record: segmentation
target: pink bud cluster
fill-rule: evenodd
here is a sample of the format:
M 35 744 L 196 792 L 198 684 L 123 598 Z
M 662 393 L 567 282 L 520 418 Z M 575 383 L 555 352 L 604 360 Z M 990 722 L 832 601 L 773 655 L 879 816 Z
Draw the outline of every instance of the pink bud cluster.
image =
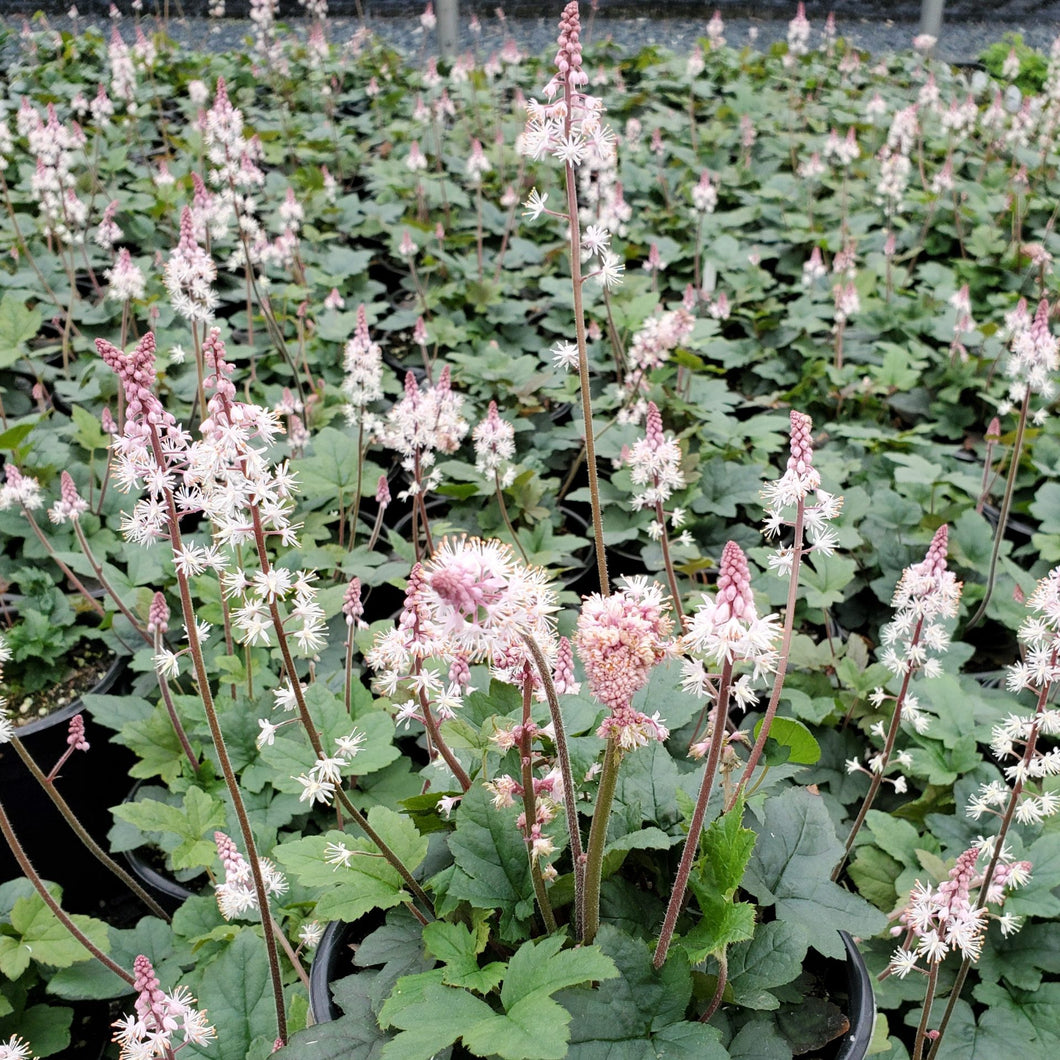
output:
M 258 910 L 258 898 L 254 883 L 250 864 L 245 859 L 232 838 L 217 830 L 214 834 L 215 844 L 225 872 L 224 882 L 215 885 L 215 895 L 221 915 L 227 920 L 242 916 L 252 910 Z M 267 894 L 278 896 L 286 892 L 288 884 L 285 877 L 269 859 L 261 858 L 260 863 L 263 880 Z
M 170 1056 L 188 1042 L 201 1048 L 217 1038 L 215 1029 L 207 1023 L 205 1010 L 195 1008 L 196 1000 L 184 986 L 170 994 L 163 991 L 149 958 L 139 954 L 133 964 L 134 989 L 137 993 L 133 1015 L 126 1016 L 113 1024 L 116 1029 L 112 1040 L 120 1045 L 120 1060 L 143 1060 L 148 1057 Z M 175 1036 L 179 1034 L 183 1040 L 178 1042 Z
M 48 510 L 49 518 L 52 523 L 58 525 L 63 524 L 68 521 L 76 521 L 82 513 L 88 509 L 88 503 L 80 495 L 72 477 L 65 469 L 61 474 L 61 492 L 59 500 Z
M 585 668 L 592 694 L 609 708 L 611 713 L 597 732 L 603 738 L 613 738 L 624 751 L 645 744 L 650 740 L 664 741 L 669 734 L 658 713 L 649 717 L 631 707 L 633 695 L 646 685 L 654 667 L 676 652 L 673 625 L 661 586 L 642 577 L 622 579 L 620 590 L 608 596 L 594 594 L 584 600 L 575 635 L 575 645 Z
M 514 479 L 515 471 L 510 462 L 515 453 L 514 428 L 511 423 L 501 418 L 495 401 L 490 401 L 487 416 L 477 424 L 472 433 L 476 457 L 476 469 L 484 476 L 491 480 L 494 475 L 500 476 L 501 487 L 509 486 Z

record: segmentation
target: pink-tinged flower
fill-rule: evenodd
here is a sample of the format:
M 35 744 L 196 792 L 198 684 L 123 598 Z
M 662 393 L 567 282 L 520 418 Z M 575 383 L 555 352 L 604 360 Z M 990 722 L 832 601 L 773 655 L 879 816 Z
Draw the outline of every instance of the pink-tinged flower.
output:
M 707 24 L 707 39 L 712 49 L 717 49 L 725 46 L 726 42 L 724 35 L 724 22 L 719 10 L 716 9 Z
M 246 861 L 233 840 L 223 832 L 216 831 L 213 836 L 225 873 L 224 883 L 215 884 L 215 894 L 221 914 L 227 921 L 253 910 L 258 910 L 258 900 L 250 865 Z M 261 858 L 260 863 L 263 880 L 267 894 L 278 896 L 286 892 L 288 885 L 285 877 L 269 859 Z
M 381 474 L 377 482 L 377 486 L 375 495 L 375 499 L 380 508 L 385 508 L 391 501 L 391 497 L 388 480 L 385 474 Z
M 533 637 L 544 648 L 553 649 L 552 616 L 557 609 L 554 591 L 543 568 L 528 566 L 516 559 L 510 547 L 501 541 L 465 538 L 445 539 L 423 567 L 423 581 L 416 600 L 426 610 L 429 626 L 448 641 L 457 654 L 470 661 L 493 660 L 496 655 L 505 656 L 514 649 L 523 652 L 521 637 L 525 634 Z
M 109 281 L 106 296 L 109 300 L 121 302 L 136 300 L 144 298 L 146 281 L 142 270 L 132 262 L 130 252 L 125 248 L 121 248 L 113 266 L 104 270 L 104 277 Z
M 355 576 L 351 578 L 347 586 L 342 606 L 342 610 L 348 626 L 358 625 L 364 613 L 364 608 L 361 598 L 361 580 Z
M 580 692 L 581 684 L 575 679 L 573 648 L 570 640 L 566 636 L 559 638 L 553 680 L 557 694 L 569 694 L 576 695 Z
M 665 742 L 669 735 L 669 730 L 662 722 L 658 711 L 651 716 L 626 705 L 614 709 L 597 730 L 597 735 L 603 739 L 613 739 L 621 750 L 628 751 L 644 746 L 651 742 Z
M 133 964 L 134 986 L 137 996 L 134 1006 L 135 1015 L 126 1016 L 112 1024 L 115 1030 L 112 1040 L 121 1046 L 120 1060 L 142 1060 L 146 1058 L 171 1055 L 186 1043 L 201 1047 L 216 1039 L 216 1030 L 206 1022 L 206 1011 L 195 1008 L 196 1000 L 186 988 L 179 987 L 171 994 L 164 993 L 148 957 L 139 954 Z M 177 1041 L 178 1034 L 184 1041 Z
M 944 523 L 936 532 L 924 560 L 905 569 L 896 587 L 892 603 L 895 610 L 894 619 L 881 632 L 881 641 L 884 646 L 881 660 L 897 677 L 923 669 L 927 677 L 937 676 L 941 671 L 939 660 L 931 654 L 940 655 L 949 647 L 949 636 L 939 619 L 956 617 L 962 585 L 946 567 L 948 528 Z M 920 732 L 926 722 L 917 713 L 914 697 L 907 696 L 904 706 L 906 716 Z
M 473 139 L 471 151 L 466 163 L 466 173 L 474 186 L 478 186 L 481 182 L 484 175 L 492 170 L 492 165 L 483 150 L 481 143 L 478 139 Z
M 691 194 L 695 211 L 705 214 L 713 213 L 716 207 L 718 199 L 717 188 L 713 183 L 709 171 L 703 170 L 700 175 L 699 181 L 693 188 Z
M 48 512 L 51 522 L 58 525 L 70 521 L 76 521 L 82 513 L 88 509 L 88 503 L 80 496 L 73 478 L 65 469 L 61 474 L 61 493 L 60 498 Z
M 519 141 L 520 152 L 537 160 L 551 156 L 572 168 L 576 168 L 589 159 L 594 164 L 612 159 L 614 155 L 614 137 L 612 131 L 602 123 L 603 101 L 583 92 L 583 87 L 588 84 L 588 76 L 583 68 L 580 38 L 580 21 L 577 2 L 567 3 L 561 18 L 557 52 L 555 58 L 556 72 L 543 91 L 549 101 L 559 96 L 554 103 L 540 104 L 534 99 L 527 105 L 528 123 Z
M 495 401 L 490 401 L 487 416 L 477 424 L 472 433 L 476 457 L 476 469 L 483 475 L 491 479 L 495 474 L 501 476 L 503 486 L 510 473 L 515 474 L 509 465 L 515 452 L 514 431 L 512 424 L 500 417 Z
M 646 684 L 653 668 L 666 658 L 674 654 L 673 626 L 662 587 L 642 577 L 621 579 L 620 590 L 608 596 L 593 594 L 584 600 L 574 640 L 579 655 L 585 668 L 592 695 L 615 712 L 629 707 L 634 694 Z
M 342 386 L 348 402 L 346 411 L 347 419 L 352 423 L 362 418 L 368 405 L 382 397 L 382 347 L 372 340 L 369 332 L 365 305 L 361 302 L 357 311 L 357 321 L 354 337 L 347 342 L 344 351 L 344 367 L 345 375 Z
M 1047 299 L 1041 299 L 1032 320 L 1028 320 L 1024 302 L 1022 315 L 1019 308 L 1005 319 L 1013 333 L 1010 348 L 1010 355 L 1006 362 L 1005 373 L 1010 380 L 1007 399 L 998 409 L 1003 416 L 1014 406 L 1019 406 L 1027 394 L 1041 396 L 1047 404 L 1056 394 L 1055 376 L 1060 366 L 1060 344 L 1049 328 L 1050 305 Z
M 989 844 L 977 844 L 963 852 L 957 859 L 947 878 L 935 888 L 917 881 L 898 919 L 905 931 L 904 942 L 892 958 L 890 969 L 901 978 L 923 961 L 930 965 L 940 962 L 950 952 L 959 951 L 963 957 L 975 961 L 980 955 L 990 914 L 985 905 L 977 905 L 971 893 L 980 886 L 984 878 L 977 866 L 982 855 L 990 856 Z M 985 902 L 1000 905 L 1005 901 L 1005 890 L 1022 885 L 1030 878 L 1030 862 L 1012 862 L 1005 857 L 997 864 Z M 1002 930 L 1006 935 L 1018 927 L 1013 918 L 997 917 L 1003 921 Z
M 13 1035 L 5 1042 L 0 1042 L 0 1060 L 38 1060 L 33 1056 L 30 1043 L 18 1035 Z
M 788 55 L 793 56 L 799 56 L 807 54 L 809 47 L 809 41 L 811 30 L 811 26 L 806 16 L 804 3 L 800 2 L 797 7 L 796 15 L 789 21 L 787 38 L 788 46 Z
M 703 601 L 690 619 L 684 640 L 685 646 L 692 655 L 718 664 L 745 661 L 753 663 L 756 678 L 762 673 L 773 672 L 777 663 L 776 644 L 781 632 L 776 615 L 758 616 L 750 583 L 750 573 L 745 554 L 735 542 L 729 541 L 723 549 L 716 592 L 714 596 L 703 595 Z
M 784 527 L 794 525 L 791 509 L 802 503 L 804 528 L 810 543 L 810 550 L 830 555 L 838 545 L 838 538 L 830 523 L 841 511 L 842 499 L 820 489 L 820 476 L 813 464 L 812 423 L 810 417 L 791 409 L 789 455 L 785 473 L 777 480 L 766 484 L 762 492 L 766 509 L 766 536 L 772 538 Z M 769 567 L 782 576 L 790 574 L 793 564 L 793 555 L 791 547 L 783 546 L 769 559 Z M 815 503 L 811 505 L 805 503 L 811 492 L 816 494 Z
M 674 491 L 683 487 L 686 483 L 680 468 L 682 455 L 680 446 L 674 438 L 663 431 L 661 416 L 655 402 L 648 402 L 644 437 L 638 440 L 630 449 L 626 460 L 631 470 L 631 481 L 635 487 L 648 487 L 636 494 L 633 500 L 633 508 L 638 510 L 646 507 L 654 509 L 657 504 L 665 504 Z
M 179 245 L 167 261 L 164 272 L 164 282 L 174 309 L 180 315 L 191 321 L 208 323 L 212 318 L 219 299 L 211 287 L 217 276 L 216 267 L 210 256 L 198 243 L 195 236 L 193 215 L 189 206 L 182 210 Z
M 34 477 L 23 475 L 13 463 L 4 464 L 5 483 L 0 489 L 0 511 L 17 506 L 29 511 L 39 509 L 43 504 L 43 495 L 38 480 Z

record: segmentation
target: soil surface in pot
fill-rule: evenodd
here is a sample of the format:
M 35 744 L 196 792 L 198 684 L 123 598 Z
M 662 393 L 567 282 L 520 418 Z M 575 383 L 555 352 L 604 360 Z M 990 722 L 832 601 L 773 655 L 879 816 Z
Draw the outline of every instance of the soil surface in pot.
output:
M 65 676 L 58 682 L 37 691 L 26 693 L 13 682 L 6 689 L 9 714 L 16 728 L 29 724 L 62 709 L 96 687 L 108 672 L 114 661 L 114 654 L 106 645 L 100 642 L 86 639 L 80 642 L 69 654 L 69 666 Z

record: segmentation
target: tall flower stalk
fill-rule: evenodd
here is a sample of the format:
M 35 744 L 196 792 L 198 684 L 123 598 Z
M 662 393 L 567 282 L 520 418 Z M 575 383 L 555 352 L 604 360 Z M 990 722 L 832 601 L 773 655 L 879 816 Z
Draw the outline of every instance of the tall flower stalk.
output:
M 1008 397 L 999 410 L 1001 415 L 1018 406 L 1017 428 L 992 548 L 991 559 L 982 602 L 967 623 L 966 630 L 974 628 L 984 617 L 993 591 L 1001 545 L 1009 517 L 1029 416 L 1032 395 L 1040 395 L 1047 404 L 1057 392 L 1054 377 L 1060 365 L 1060 345 L 1049 329 L 1050 306 L 1047 299 L 1041 299 L 1032 321 L 1028 317 L 1023 300 L 1006 319 L 1013 333 L 1005 372 L 1010 378 Z M 1046 410 L 1045 405 L 1033 415 L 1035 425 L 1044 422 Z
M 870 758 L 866 769 L 856 758 L 847 763 L 848 772 L 868 772 L 870 785 L 846 840 L 843 855 L 832 874 L 833 881 L 839 878 L 863 823 L 876 798 L 894 758 L 897 737 L 904 719 L 920 732 L 925 730 L 928 720 L 919 710 L 919 701 L 910 686 L 914 676 L 921 672 L 928 678 L 941 674 L 939 655 L 948 648 L 949 636 L 940 620 L 956 617 L 962 585 L 947 568 L 948 528 L 944 523 L 935 533 L 924 560 L 905 569 L 896 587 L 893 600 L 894 618 L 881 634 L 885 648 L 882 661 L 901 682 L 898 693 L 892 697 L 879 688 L 873 693 L 873 702 L 878 706 L 891 699 L 894 704 L 881 751 Z M 892 781 L 900 792 L 905 789 L 904 776 Z
M 528 106 L 529 119 L 522 141 L 522 151 L 537 160 L 551 155 L 564 165 L 565 211 L 554 213 L 545 209 L 546 196 L 534 189 L 526 203 L 526 213 L 532 220 L 547 212 L 569 223 L 569 246 L 576 345 L 586 461 L 592 511 L 597 569 L 601 595 L 610 594 L 604 539 L 592 416 L 591 386 L 582 285 L 591 275 L 608 288 L 620 282 L 624 264 L 610 248 L 610 234 L 596 226 L 588 243 L 581 235 L 577 194 L 577 168 L 596 159 L 614 159 L 614 139 L 611 130 L 602 123 L 603 101 L 580 90 L 588 83 L 588 75 L 582 67 L 579 7 L 575 0 L 565 6 L 561 19 L 555 59 L 556 72 L 543 91 L 549 100 L 561 96 L 555 103 L 542 104 L 532 100 Z M 599 257 L 599 267 L 587 276 L 582 273 L 582 251 Z
M 693 746 L 694 753 L 707 759 L 653 961 L 657 969 L 665 962 L 683 903 L 722 753 L 727 742 L 726 721 L 730 700 L 734 695 L 744 704 L 754 697 L 749 684 L 777 667 L 776 643 L 779 632 L 775 615 L 759 616 L 754 601 L 747 558 L 737 544 L 729 540 L 723 550 L 715 596 L 706 596 L 690 620 L 683 644 L 696 661 L 686 665 L 685 689 L 712 692 L 714 701 L 709 730 L 703 743 Z M 751 664 L 752 673 L 733 680 L 737 664 Z M 704 661 L 721 667 L 715 675 L 707 675 Z
M 596 734 L 607 742 L 586 854 L 584 908 L 582 941 L 589 944 L 595 938 L 600 922 L 600 890 L 606 834 L 616 788 L 620 763 L 626 754 L 653 741 L 664 742 L 670 734 L 657 712 L 651 717 L 632 707 L 632 696 L 647 683 L 652 669 L 677 650 L 672 636 L 673 624 L 665 606 L 662 587 L 643 578 L 627 578 L 620 581 L 620 589 L 612 595 L 594 594 L 584 601 L 574 643 L 585 668 L 592 694 L 610 710 Z

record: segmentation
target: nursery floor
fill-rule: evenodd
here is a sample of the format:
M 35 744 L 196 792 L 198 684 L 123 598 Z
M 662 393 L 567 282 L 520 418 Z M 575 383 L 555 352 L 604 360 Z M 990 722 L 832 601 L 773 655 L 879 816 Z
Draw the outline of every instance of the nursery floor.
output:
M 973 62 L 984 48 L 1009 32 L 1020 34 L 1029 45 L 1046 51 L 1060 32 L 1060 0 L 1001 0 L 993 6 L 990 22 L 981 21 L 984 9 L 981 0 L 948 1 L 937 54 L 948 62 Z M 657 43 L 678 51 L 687 50 L 705 33 L 706 15 L 690 17 L 696 6 L 684 0 L 671 1 L 652 8 L 652 16 L 627 17 L 597 16 L 591 25 L 586 15 L 587 34 L 598 39 L 606 35 L 630 50 Z M 867 18 L 857 12 L 871 12 L 869 3 L 852 1 L 806 5 L 814 31 L 820 31 L 825 11 L 836 8 L 838 33 L 869 53 L 891 52 L 906 49 L 918 30 L 919 1 L 892 4 L 885 19 L 874 12 Z M 556 15 L 535 17 L 542 4 L 510 3 L 505 30 L 491 12 L 479 14 L 483 29 L 479 47 L 489 51 L 510 34 L 523 49 L 533 53 L 543 52 L 554 42 L 560 0 L 556 0 Z M 754 12 L 755 17 L 725 18 L 726 37 L 733 46 L 752 39 L 758 48 L 786 38 L 788 16 L 794 9 L 794 2 L 771 0 L 767 3 L 731 5 L 733 10 Z M 365 0 L 369 24 L 380 35 L 404 51 L 418 51 L 425 43 L 418 19 L 406 12 L 423 8 L 419 0 Z M 253 30 L 252 22 L 237 18 L 218 20 L 191 17 L 170 19 L 169 30 L 174 39 L 199 45 L 208 39 L 212 50 L 236 49 Z M 18 27 L 20 6 L 27 14 L 42 7 L 38 0 L 11 0 L 0 23 Z M 340 38 L 352 34 L 360 20 L 341 16 L 330 18 L 333 35 Z M 481 6 L 461 4 L 461 47 L 473 45 L 466 23 L 470 12 Z M 82 15 L 79 25 L 94 24 L 109 34 L 110 21 L 101 15 Z M 624 12 L 650 9 L 645 3 L 606 4 L 600 6 Z M 71 21 L 63 14 L 50 17 L 51 25 L 69 30 Z M 287 15 L 283 20 L 300 32 L 307 20 Z M 710 1 L 697 4 L 700 12 L 714 10 Z M 331 8 L 354 9 L 353 0 Z M 435 45 L 433 33 L 426 42 L 431 51 Z M 132 21 L 125 19 L 127 33 L 132 34 Z M 287 11 L 294 0 L 287 0 L 280 10 Z

